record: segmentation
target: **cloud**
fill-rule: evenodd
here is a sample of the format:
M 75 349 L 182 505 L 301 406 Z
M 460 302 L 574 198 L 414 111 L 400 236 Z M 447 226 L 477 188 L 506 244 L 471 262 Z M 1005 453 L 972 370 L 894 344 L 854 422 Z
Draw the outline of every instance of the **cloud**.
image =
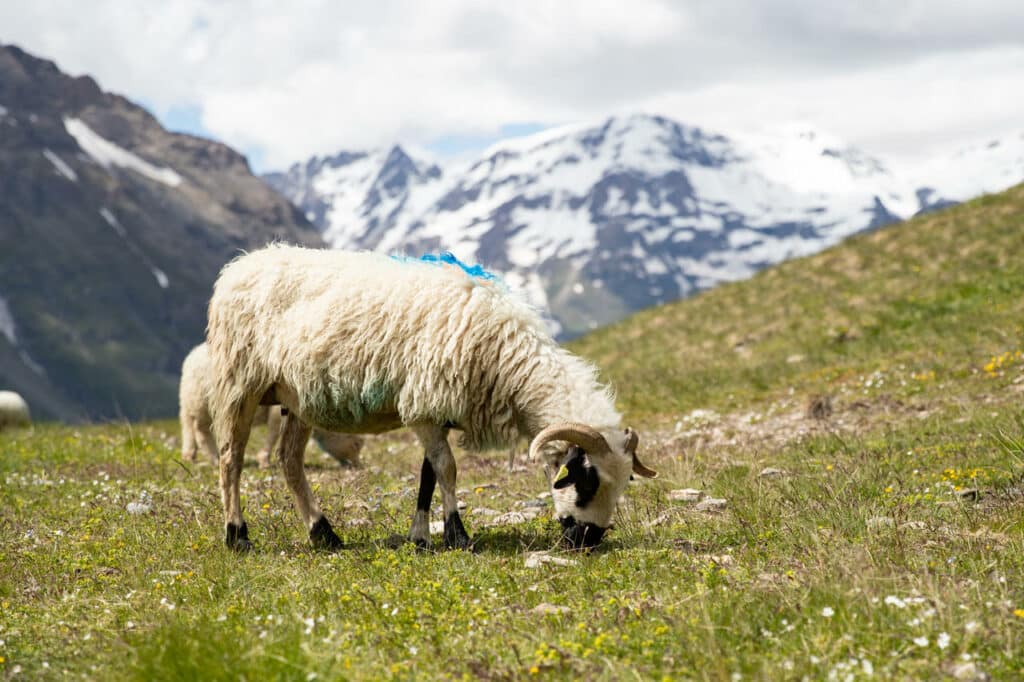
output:
M 509 123 L 536 122 L 554 124 L 636 109 L 659 110 L 685 121 L 723 129 L 793 118 L 806 118 L 853 141 L 893 145 L 905 154 L 948 137 L 977 136 L 1022 119 L 1024 16 L 1017 1 L 964 3 L 951 0 L 888 2 L 712 0 L 631 0 L 530 0 L 484 3 L 467 0 L 381 0 L 371 3 L 341 3 L 321 0 L 281 3 L 258 0 L 208 3 L 195 0 L 95 0 L 87 5 L 71 0 L 0 4 L 0 39 L 53 59 L 67 71 L 93 74 L 104 87 L 148 103 L 163 118 L 175 111 L 196 111 L 209 133 L 251 152 L 259 152 L 270 167 L 341 148 L 362 148 L 400 141 L 426 145 L 440 138 L 493 136 Z

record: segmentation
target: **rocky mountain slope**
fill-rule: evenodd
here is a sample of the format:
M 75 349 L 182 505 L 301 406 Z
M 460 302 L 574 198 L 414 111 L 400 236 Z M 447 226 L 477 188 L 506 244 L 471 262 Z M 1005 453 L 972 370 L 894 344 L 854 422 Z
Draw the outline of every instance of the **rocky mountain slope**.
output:
M 251 249 L 273 239 L 316 245 L 323 244 L 318 233 L 294 207 L 250 173 L 245 157 L 221 143 L 165 131 L 149 113 L 122 97 L 102 91 L 91 78 L 66 76 L 51 62 L 34 57 L 13 46 L 0 46 L 0 388 L 13 388 L 25 396 L 37 416 L 69 419 L 162 416 L 176 413 L 177 376 L 184 353 L 204 336 L 206 300 L 220 266 L 243 249 Z
M 386 152 L 347 152 L 311 160 L 265 178 L 304 210 L 332 246 L 412 253 L 449 249 L 463 260 L 482 263 L 504 274 L 507 280 L 552 314 L 563 337 L 571 337 L 624 317 L 627 313 L 749 275 L 772 263 L 822 250 L 850 235 L 1011 185 L 1024 179 L 1024 136 L 961 151 L 955 156 L 897 172 L 885 163 L 830 136 L 802 127 L 760 135 L 720 135 L 657 116 L 635 115 L 548 131 L 500 143 L 470 162 L 444 167 L 416 159 L 398 146 Z

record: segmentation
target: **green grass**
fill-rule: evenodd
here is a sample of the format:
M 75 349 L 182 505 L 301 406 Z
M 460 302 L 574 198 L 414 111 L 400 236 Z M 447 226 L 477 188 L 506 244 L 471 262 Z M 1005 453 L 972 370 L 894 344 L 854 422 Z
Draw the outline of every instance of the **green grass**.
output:
M 809 679 L 940 679 L 971 666 L 995 679 L 1019 679 L 1024 673 L 1024 362 L 1022 245 L 1024 240 L 1024 189 L 1018 189 L 850 241 L 831 251 L 632 319 L 573 344 L 613 378 L 647 460 L 662 476 L 632 484 L 604 546 L 592 554 L 562 553 L 549 506 L 536 520 L 488 527 L 482 510 L 513 511 L 545 490 L 542 474 L 532 465 L 510 474 L 500 453 L 459 456 L 461 496 L 478 551 L 419 553 L 386 540 L 409 529 L 420 455 L 410 434 L 400 432 L 369 440 L 362 470 L 348 471 L 310 451 L 310 478 L 349 548 L 335 555 L 311 552 L 281 476 L 246 467 L 242 500 L 257 551 L 240 558 L 222 548 L 219 496 L 212 467 L 179 462 L 176 423 L 74 427 L 49 425 L 0 434 L 0 675 L 33 679 L 378 679 L 382 678 Z M 685 486 L 728 501 L 724 512 L 706 513 L 667 494 Z M 829 395 L 834 413 L 825 421 L 804 417 L 804 405 L 813 395 Z M 527 567 L 532 551 L 549 551 L 576 564 Z M 563 613 L 538 613 L 539 604 L 567 607 Z M 766 466 L 785 470 L 785 476 L 758 476 Z M 149 510 L 133 515 L 127 505 L 143 501 Z

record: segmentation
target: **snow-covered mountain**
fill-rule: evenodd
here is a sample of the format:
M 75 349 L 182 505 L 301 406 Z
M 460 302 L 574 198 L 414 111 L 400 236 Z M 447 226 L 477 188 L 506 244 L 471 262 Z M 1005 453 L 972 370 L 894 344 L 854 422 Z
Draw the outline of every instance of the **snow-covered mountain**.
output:
M 412 253 L 447 250 L 466 261 L 479 262 L 496 271 L 552 315 L 564 338 L 622 318 L 636 309 L 675 299 L 729 280 L 736 280 L 784 259 L 816 252 L 850 235 L 1024 180 L 1024 137 L 962 151 L 958 157 L 896 173 L 883 162 L 828 135 L 801 126 L 768 134 L 719 135 L 657 116 L 612 117 L 597 124 L 559 128 L 497 144 L 472 161 L 443 167 L 413 158 L 398 146 L 386 152 L 343 153 L 293 166 L 287 173 L 271 174 L 265 179 L 301 207 L 332 246 Z

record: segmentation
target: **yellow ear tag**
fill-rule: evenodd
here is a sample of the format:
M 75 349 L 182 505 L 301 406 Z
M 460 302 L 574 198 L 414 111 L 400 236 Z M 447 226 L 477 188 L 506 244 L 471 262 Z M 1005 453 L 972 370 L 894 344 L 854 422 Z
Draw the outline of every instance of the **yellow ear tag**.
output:
M 558 471 L 555 477 L 553 482 L 556 483 L 565 478 L 569 476 L 568 468 L 563 464 Z

